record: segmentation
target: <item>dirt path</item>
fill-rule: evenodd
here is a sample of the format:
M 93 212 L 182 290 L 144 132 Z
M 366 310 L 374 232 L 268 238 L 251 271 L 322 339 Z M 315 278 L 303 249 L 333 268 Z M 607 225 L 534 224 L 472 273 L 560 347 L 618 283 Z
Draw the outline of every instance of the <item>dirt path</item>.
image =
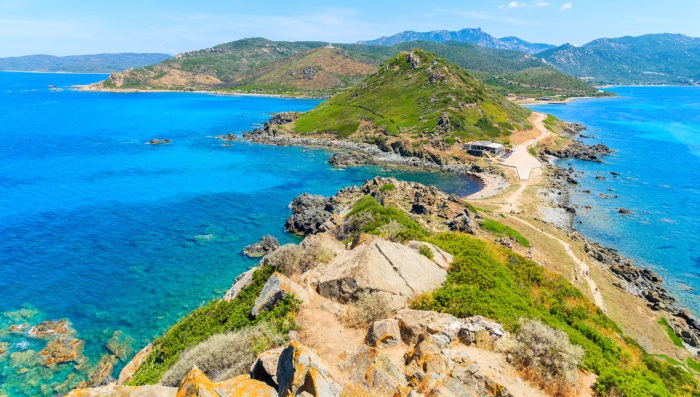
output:
M 534 112 L 530 120 L 537 131 L 539 131 L 539 135 L 533 138 L 515 146 L 511 155 L 501 163 L 504 166 L 515 168 L 520 180 L 525 181 L 529 180 L 532 171 L 542 167 L 541 163 L 536 157 L 531 155 L 527 150 L 530 146 L 534 145 L 551 134 L 546 128 L 543 123 L 546 117 L 543 113 Z
M 594 298 L 594 302 L 603 312 L 607 313 L 604 300 L 601 292 L 590 275 L 590 268 L 585 262 L 577 257 L 570 244 L 547 232 L 540 228 L 539 229 L 532 224 L 524 220 L 513 215 L 506 214 L 506 216 L 530 227 L 551 239 L 555 240 L 562 246 L 569 257 L 573 260 L 577 267 L 576 272 L 577 275 L 583 277 L 586 281 Z
M 515 168 L 521 181 L 520 186 L 506 197 L 505 201 L 498 211 L 530 227 L 546 236 L 559 242 L 566 252 L 576 265 L 576 274 L 584 278 L 590 289 L 596 305 L 606 312 L 605 303 L 601 293 L 595 282 L 590 276 L 590 268 L 586 263 L 577 257 L 568 243 L 551 234 L 512 214 L 519 211 L 519 205 L 523 194 L 526 188 L 534 183 L 541 174 L 542 163 L 527 151 L 529 147 L 552 134 L 542 123 L 546 117 L 544 114 L 535 112 L 530 120 L 533 124 L 535 129 L 539 131 L 539 135 L 516 146 L 513 154 L 501 164 Z

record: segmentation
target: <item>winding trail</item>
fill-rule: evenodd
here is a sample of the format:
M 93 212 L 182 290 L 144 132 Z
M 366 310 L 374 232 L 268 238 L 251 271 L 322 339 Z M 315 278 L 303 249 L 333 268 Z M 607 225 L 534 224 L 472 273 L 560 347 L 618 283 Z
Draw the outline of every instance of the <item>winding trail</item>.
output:
M 552 134 L 543 124 L 546 117 L 543 113 L 534 112 L 533 125 L 541 133 L 534 138 L 515 146 L 515 152 L 501 164 L 515 169 L 521 182 L 518 188 L 507 196 L 505 202 L 497 211 L 525 225 L 558 242 L 577 266 L 576 272 L 577 276 L 583 277 L 588 285 L 593 296 L 595 304 L 605 312 L 607 312 L 602 294 L 590 274 L 590 267 L 575 254 L 570 244 L 555 236 L 512 214 L 518 210 L 518 205 L 521 201 L 521 197 L 527 187 L 533 184 L 533 180 L 541 173 L 542 163 L 535 157 L 530 154 L 527 149 Z

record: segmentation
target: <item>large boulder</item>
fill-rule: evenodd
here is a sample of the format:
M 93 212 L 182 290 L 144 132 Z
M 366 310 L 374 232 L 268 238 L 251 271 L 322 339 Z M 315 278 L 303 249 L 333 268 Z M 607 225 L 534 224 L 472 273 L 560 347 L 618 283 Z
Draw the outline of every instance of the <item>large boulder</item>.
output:
M 87 389 L 76 389 L 67 394 L 66 397 L 175 397 L 177 392 L 176 388 L 158 385 L 136 386 L 110 385 L 106 386 Z
M 182 381 L 177 391 L 177 397 L 220 397 L 219 393 L 215 390 L 215 385 L 203 372 L 196 367 L 193 367 Z
M 331 216 L 334 211 L 331 198 L 304 193 L 292 200 L 291 207 L 293 215 L 286 220 L 285 229 L 290 232 L 305 235 L 315 234 L 321 231 L 321 227 Z
M 253 275 L 257 267 L 254 267 L 241 274 L 235 279 L 233 284 L 231 288 L 227 292 L 224 296 L 223 299 L 230 302 L 234 300 L 243 289 L 253 281 Z
M 333 378 L 329 368 L 311 349 L 297 342 L 292 342 L 282 352 L 279 359 L 277 371 L 278 391 L 280 397 L 295 396 L 300 395 L 305 392 L 313 396 L 326 397 L 339 396 L 342 389 L 341 385 Z
M 370 326 L 366 339 L 367 344 L 373 347 L 395 346 L 399 344 L 401 340 L 400 329 L 399 330 L 398 320 L 394 319 L 386 319 L 382 320 L 376 321 Z
M 432 260 L 421 254 L 416 250 L 404 245 L 381 239 L 377 239 L 340 254 L 327 266 L 323 273 L 318 279 L 318 292 L 323 296 L 343 303 L 356 300 L 363 294 L 378 292 L 383 292 L 402 297 L 407 299 L 419 294 L 438 288 L 444 283 L 446 276 L 446 270 Z
M 255 361 L 250 368 L 250 374 L 252 378 L 263 382 L 275 388 L 278 386 L 277 379 L 277 369 L 280 356 L 284 348 L 278 348 L 269 350 L 259 354 Z
M 274 307 L 276 303 L 288 296 L 292 295 L 297 299 L 303 302 L 309 301 L 308 293 L 300 286 L 282 274 L 276 272 L 272 274 L 263 287 L 260 295 L 256 298 L 254 306 L 251 311 L 252 316 L 258 316 L 264 310 L 270 309 Z
M 409 345 L 413 345 L 417 343 L 421 335 L 428 333 L 434 334 L 437 333 L 442 333 L 451 341 L 456 339 L 462 324 L 459 319 L 449 314 L 427 311 L 408 309 L 404 309 L 397 312 L 395 317 L 398 321 L 402 341 Z
M 277 391 L 272 387 L 263 382 L 253 379 L 248 375 L 241 375 L 215 384 L 214 388 L 221 397 L 277 397 L 278 395 Z

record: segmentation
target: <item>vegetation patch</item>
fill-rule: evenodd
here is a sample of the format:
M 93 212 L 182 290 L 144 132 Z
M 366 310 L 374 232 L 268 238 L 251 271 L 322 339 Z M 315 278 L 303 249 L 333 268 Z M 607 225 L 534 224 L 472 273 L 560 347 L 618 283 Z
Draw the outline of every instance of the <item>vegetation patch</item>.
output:
M 423 240 L 428 237 L 428 232 L 417 222 L 410 217 L 407 213 L 397 208 L 385 207 L 378 203 L 374 197 L 370 196 L 365 196 L 356 203 L 345 218 L 352 221 L 351 218 L 360 219 L 365 219 L 355 233 L 361 232 L 370 234 L 386 236 L 389 228 L 393 238 L 398 241 Z
M 664 329 L 670 339 L 673 343 L 675 345 L 679 347 L 683 347 L 683 344 L 681 340 L 675 332 L 668 324 L 666 319 L 662 317 L 662 318 L 659 319 L 658 324 L 660 324 Z
M 531 245 L 529 241 L 517 231 L 510 227 L 502 224 L 494 220 L 486 219 L 480 223 L 480 227 L 485 230 L 489 232 L 498 236 L 505 237 L 509 237 L 515 239 L 520 244 L 525 247 L 530 247 Z
M 264 312 L 254 319 L 249 316 L 255 301 L 265 283 L 276 269 L 270 266 L 262 266 L 253 273 L 253 280 L 233 301 L 215 300 L 202 307 L 191 312 L 179 321 L 162 335 L 153 341 L 153 350 L 138 369 L 129 384 L 134 385 L 156 384 L 160 381 L 164 373 L 174 365 L 180 358 L 182 353 L 216 334 L 223 334 L 261 323 L 267 323 L 281 335 L 286 335 L 288 331 L 295 327 L 294 314 L 298 307 L 298 302 L 291 297 L 284 298 L 274 309 Z
M 698 392 L 696 380 L 684 370 L 648 356 L 638 344 L 622 335 L 620 328 L 613 322 L 579 290 L 562 277 L 511 251 L 463 234 L 453 233 L 441 233 L 427 240 L 455 256 L 450 268 L 445 285 L 432 293 L 421 296 L 413 305 L 417 309 L 441 311 L 460 317 L 482 315 L 500 322 L 510 331 L 517 332 L 520 327 L 519 318 L 524 317 L 538 320 L 551 327 L 565 332 L 572 344 L 581 346 L 585 352 L 580 366 L 599 375 L 595 388 L 600 395 L 625 396 L 689 396 Z
M 386 192 L 387 192 L 395 190 L 395 185 L 391 183 L 386 183 L 379 189 L 381 193 Z
M 429 246 L 425 245 L 421 245 L 419 248 L 419 253 L 424 256 L 431 260 L 435 259 L 434 258 L 434 253 L 432 249 Z

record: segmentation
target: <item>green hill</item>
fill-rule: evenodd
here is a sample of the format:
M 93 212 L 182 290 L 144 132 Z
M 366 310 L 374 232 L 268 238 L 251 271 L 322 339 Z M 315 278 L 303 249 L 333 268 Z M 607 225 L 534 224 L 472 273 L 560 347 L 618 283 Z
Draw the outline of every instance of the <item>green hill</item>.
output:
M 654 34 L 635 37 L 625 37 L 610 39 L 599 39 L 579 47 L 568 45 L 545 51 L 537 55 L 559 70 L 571 75 L 579 76 L 595 84 L 697 84 L 700 79 L 700 39 L 676 34 Z
M 447 144 L 454 143 L 455 138 L 504 137 L 515 131 L 529 126 L 527 119 L 529 111 L 511 103 L 479 82 L 475 77 L 456 65 L 422 49 L 417 49 L 394 56 L 387 61 L 378 72 L 352 88 L 337 95 L 301 116 L 296 122 L 294 131 L 301 134 L 330 132 L 344 138 L 357 133 L 362 134 L 378 132 L 390 135 L 419 139 L 439 135 Z
M 475 44 L 451 41 L 446 43 L 424 42 L 402 43 L 387 47 L 358 44 L 337 44 L 333 49 L 321 42 L 276 42 L 260 38 L 252 38 L 224 44 L 211 48 L 182 54 L 155 65 L 112 74 L 109 79 L 95 86 L 96 89 L 131 89 L 214 90 L 271 94 L 326 96 L 352 85 L 377 69 L 378 65 L 402 51 L 417 47 L 423 48 L 468 70 L 482 72 L 475 76 L 502 92 L 534 97 L 553 94 L 550 90 L 537 88 L 541 86 L 552 87 L 558 95 L 569 96 L 593 95 L 598 91 L 590 85 L 580 84 L 584 89 L 569 90 L 577 80 L 553 70 L 544 83 L 537 85 L 518 81 L 520 74 L 509 76 L 509 84 L 487 79 L 507 73 L 519 72 L 534 68 L 547 68 L 542 60 L 521 52 L 482 47 Z

